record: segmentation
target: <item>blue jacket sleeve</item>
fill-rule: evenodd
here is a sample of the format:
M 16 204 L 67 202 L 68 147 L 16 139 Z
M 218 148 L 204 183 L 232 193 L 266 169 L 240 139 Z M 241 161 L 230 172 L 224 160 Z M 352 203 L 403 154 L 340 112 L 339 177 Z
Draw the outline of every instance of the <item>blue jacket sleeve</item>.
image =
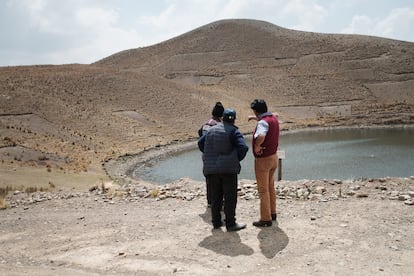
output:
M 245 157 L 248 151 L 248 147 L 242 135 L 239 130 L 236 129 L 233 133 L 231 137 L 231 138 L 233 145 L 235 145 L 236 148 L 239 161 L 242 161 Z
M 204 153 L 204 147 L 206 134 L 202 135 L 198 140 L 198 147 L 200 151 Z

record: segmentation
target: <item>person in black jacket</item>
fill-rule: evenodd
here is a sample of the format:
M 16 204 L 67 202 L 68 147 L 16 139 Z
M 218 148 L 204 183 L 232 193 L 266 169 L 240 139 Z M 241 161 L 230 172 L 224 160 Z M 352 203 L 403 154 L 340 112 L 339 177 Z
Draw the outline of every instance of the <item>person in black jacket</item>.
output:
M 224 203 L 225 223 L 227 231 L 237 231 L 245 228 L 247 224 L 242 224 L 236 223 L 235 215 L 237 200 L 237 191 L 238 175 L 241 169 L 240 162 L 245 158 L 248 148 L 242 135 L 238 129 L 234 124 L 236 117 L 236 112 L 232 109 L 226 109 L 223 113 L 223 122 L 211 127 L 207 133 L 198 139 L 198 147 L 203 153 L 203 173 L 206 177 L 212 191 L 212 204 L 211 209 L 213 228 L 217 229 L 222 226 L 221 211 L 224 196 Z
M 205 122 L 200 128 L 198 131 L 198 133 L 199 137 L 200 137 L 207 133 L 208 130 L 213 126 L 222 121 L 223 114 L 224 110 L 224 108 L 221 102 L 216 102 L 215 105 L 212 110 L 212 117 Z
M 224 108 L 221 102 L 216 102 L 215 106 L 213 108 L 212 113 L 212 117 L 203 124 L 198 131 L 199 137 L 199 138 L 206 134 L 210 128 L 216 125 L 221 122 L 222 122 L 223 112 L 224 112 Z M 211 207 L 211 201 L 212 199 L 211 190 L 207 177 L 206 180 L 206 187 L 207 203 L 207 207 Z

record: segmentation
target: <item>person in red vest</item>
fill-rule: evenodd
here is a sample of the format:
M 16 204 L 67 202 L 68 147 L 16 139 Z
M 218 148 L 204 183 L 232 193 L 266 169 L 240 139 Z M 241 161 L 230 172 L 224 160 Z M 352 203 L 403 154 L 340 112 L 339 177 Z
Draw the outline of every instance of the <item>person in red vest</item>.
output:
M 255 99 L 251 104 L 251 109 L 253 110 L 255 117 L 249 116 L 249 120 L 254 119 L 258 121 L 253 134 L 252 145 L 253 153 L 255 158 L 254 167 L 256 179 L 260 200 L 260 220 L 253 222 L 253 225 L 257 227 L 264 227 L 271 226 L 273 221 L 275 221 L 277 217 L 276 210 L 276 202 L 275 179 L 274 177 L 278 162 L 277 152 L 279 140 L 279 123 L 277 117 L 272 113 L 268 111 L 266 102 L 262 99 Z

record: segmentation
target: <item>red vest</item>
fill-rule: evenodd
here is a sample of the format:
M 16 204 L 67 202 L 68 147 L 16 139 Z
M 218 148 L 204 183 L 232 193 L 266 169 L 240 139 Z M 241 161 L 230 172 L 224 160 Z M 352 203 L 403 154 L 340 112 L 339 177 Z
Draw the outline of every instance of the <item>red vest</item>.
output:
M 259 155 L 255 154 L 254 150 L 253 151 L 254 156 L 258 158 L 262 157 L 266 157 L 275 154 L 277 151 L 279 139 L 279 123 L 277 118 L 273 115 L 268 115 L 261 118 L 261 120 L 263 120 L 267 122 L 269 126 L 269 128 L 264 141 L 262 144 L 263 150 L 263 154 Z M 254 148 L 255 140 L 254 136 L 253 134 L 252 144 L 253 148 Z M 256 128 L 254 132 L 255 134 L 256 130 Z

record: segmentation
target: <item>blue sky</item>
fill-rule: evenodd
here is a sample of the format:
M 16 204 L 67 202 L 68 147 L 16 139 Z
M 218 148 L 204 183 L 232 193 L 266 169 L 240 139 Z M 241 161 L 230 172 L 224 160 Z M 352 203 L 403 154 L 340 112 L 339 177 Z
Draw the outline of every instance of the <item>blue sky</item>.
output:
M 235 18 L 245 18 L 263 20 L 285 28 L 322 33 L 339 33 L 371 35 L 414 42 L 414 0 L 236 0 L 79 0 L 0 0 L 0 66 L 43 64 L 91 63 L 107 56 L 123 50 L 152 45 L 158 43 L 217 20 Z

